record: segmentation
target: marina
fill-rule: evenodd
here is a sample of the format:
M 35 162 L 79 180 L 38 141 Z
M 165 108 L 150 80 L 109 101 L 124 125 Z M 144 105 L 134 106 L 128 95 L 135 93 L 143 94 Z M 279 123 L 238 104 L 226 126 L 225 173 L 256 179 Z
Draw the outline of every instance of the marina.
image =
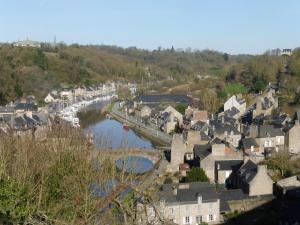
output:
M 86 109 L 91 106 L 96 104 L 99 103 L 111 100 L 114 96 L 115 97 L 117 96 L 113 94 L 111 95 L 109 95 L 97 97 L 89 100 L 85 100 L 78 102 L 76 102 L 66 107 L 62 107 L 63 109 L 58 111 L 56 114 L 59 118 L 70 123 L 73 127 L 80 127 L 80 121 L 78 117 L 77 118 L 77 113 L 82 110 Z

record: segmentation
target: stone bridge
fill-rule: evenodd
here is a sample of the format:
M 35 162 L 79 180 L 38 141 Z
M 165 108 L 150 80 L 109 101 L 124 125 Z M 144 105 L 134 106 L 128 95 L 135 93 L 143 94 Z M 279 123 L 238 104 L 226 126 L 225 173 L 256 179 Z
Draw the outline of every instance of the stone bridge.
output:
M 162 158 L 162 152 L 158 150 L 154 149 L 150 149 L 132 148 L 121 148 L 119 149 L 95 149 L 92 153 L 92 157 L 100 156 L 103 157 L 107 156 L 111 158 L 116 161 L 117 160 L 124 156 L 136 156 L 143 157 L 149 159 L 153 164 L 155 168 Z

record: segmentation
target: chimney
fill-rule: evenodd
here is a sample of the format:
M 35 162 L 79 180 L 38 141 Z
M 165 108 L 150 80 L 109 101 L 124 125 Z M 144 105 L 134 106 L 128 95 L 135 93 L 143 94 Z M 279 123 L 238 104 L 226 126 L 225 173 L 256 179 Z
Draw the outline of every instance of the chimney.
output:
M 200 204 L 202 203 L 202 195 L 198 193 L 196 195 L 197 199 L 197 203 Z
M 177 188 L 175 187 L 173 187 L 173 194 L 176 195 L 177 195 Z
M 220 117 L 222 118 L 222 122 L 224 125 L 224 116 Z
M 220 170 L 220 164 L 218 162 L 217 166 L 217 170 Z
M 265 165 L 258 165 L 257 168 L 257 173 L 264 172 L 262 173 L 267 173 L 267 166 Z

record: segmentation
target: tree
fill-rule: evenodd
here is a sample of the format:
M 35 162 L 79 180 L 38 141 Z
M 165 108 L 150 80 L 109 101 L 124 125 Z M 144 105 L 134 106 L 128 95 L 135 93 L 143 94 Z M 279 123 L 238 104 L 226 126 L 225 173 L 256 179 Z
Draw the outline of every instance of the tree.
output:
M 120 99 L 129 99 L 133 96 L 131 96 L 131 92 L 128 87 L 121 87 L 123 88 L 119 88 L 117 91 L 117 94 Z
M 200 92 L 199 97 L 200 106 L 201 108 L 213 113 L 217 111 L 219 108 L 219 101 L 218 96 L 215 90 L 211 89 L 204 89 Z
M 262 91 L 266 88 L 267 84 L 266 80 L 265 80 L 261 78 L 255 78 L 254 81 L 254 85 L 253 87 L 254 91 L 258 92 L 261 91 Z
M 174 108 L 183 115 L 185 114 L 185 110 L 187 109 L 188 105 L 186 104 L 179 104 Z
M 196 167 L 192 168 L 188 173 L 186 179 L 187 182 L 208 182 L 209 180 L 205 173 L 205 172 L 202 168 Z
M 228 61 L 229 57 L 230 56 L 226 53 L 223 54 L 223 59 L 226 61 Z
M 296 105 L 300 105 L 300 92 L 296 92 L 298 93 L 295 93 L 294 100 L 294 104 Z
M 267 160 L 267 162 L 268 168 L 279 171 L 281 178 L 283 178 L 291 175 L 292 171 L 292 165 L 290 162 L 290 157 L 288 153 L 286 152 L 280 152 L 278 153 L 277 153 Z
M 34 60 L 33 58 L 34 63 L 38 66 L 43 70 L 46 70 L 48 66 L 48 64 L 47 59 L 45 55 L 42 51 L 43 50 L 38 49 L 36 52 L 35 56 L 34 54 Z

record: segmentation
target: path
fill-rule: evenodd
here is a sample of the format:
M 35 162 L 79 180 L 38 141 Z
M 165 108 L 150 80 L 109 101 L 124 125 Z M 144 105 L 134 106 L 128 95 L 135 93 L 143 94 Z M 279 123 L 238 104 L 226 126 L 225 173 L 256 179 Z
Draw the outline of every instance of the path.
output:
M 121 122 L 125 122 L 127 123 L 134 128 L 156 139 L 158 139 L 165 143 L 170 144 L 172 141 L 172 137 L 169 135 L 159 130 L 158 129 L 145 124 L 139 121 L 138 121 L 136 117 L 127 115 L 119 110 L 119 108 L 118 103 L 115 103 L 112 108 L 111 115 L 118 120 L 121 120 Z

